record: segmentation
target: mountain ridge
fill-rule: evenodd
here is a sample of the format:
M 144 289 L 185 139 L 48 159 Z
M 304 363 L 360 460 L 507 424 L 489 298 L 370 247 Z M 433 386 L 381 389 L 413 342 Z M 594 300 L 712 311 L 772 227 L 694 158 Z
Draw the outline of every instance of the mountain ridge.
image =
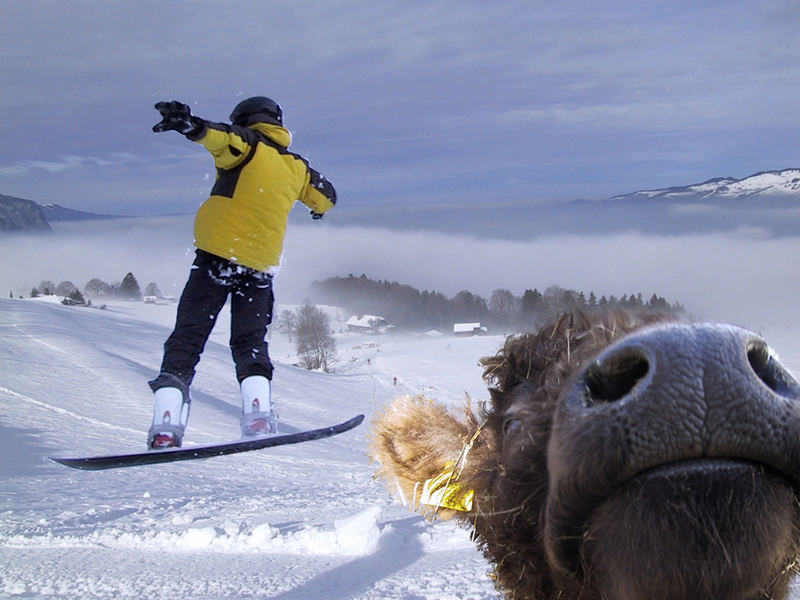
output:
M 50 232 L 51 228 L 40 205 L 30 200 L 0 194 L 0 231 L 16 232 L 24 231 Z
M 565 202 L 536 202 L 504 203 L 501 199 L 475 204 L 459 205 L 456 211 L 452 205 L 432 205 L 421 202 L 412 209 L 406 204 L 393 203 L 364 206 L 343 204 L 324 221 L 324 225 L 377 227 L 403 230 L 456 232 L 471 235 L 504 239 L 526 239 L 543 235 L 612 233 L 626 231 L 665 235 L 693 233 L 726 232 L 741 230 L 760 231 L 765 235 L 794 236 L 800 232 L 800 167 L 759 172 L 740 179 L 729 177 L 715 177 L 700 183 L 631 192 L 599 200 L 576 200 Z M 114 219 L 123 216 L 103 215 L 70 209 L 56 204 L 38 205 L 34 202 L 0 195 L 0 231 L 51 230 L 48 222 Z M 292 224 L 307 223 L 307 215 L 298 209 L 289 216 Z M 20 202 L 27 207 L 22 213 L 30 219 L 26 222 L 19 210 Z
M 48 222 L 73 221 L 96 220 L 104 220 L 108 219 L 125 218 L 120 215 L 110 215 L 100 214 L 68 208 L 58 204 L 52 203 L 40 205 Z
M 750 198 L 757 196 L 783 197 L 787 199 L 793 198 L 800 201 L 800 169 L 794 168 L 781 169 L 783 170 L 761 171 L 741 179 L 730 177 L 715 177 L 704 182 L 681 186 L 674 186 L 658 189 L 644 190 L 613 196 L 605 201 L 609 202 L 632 200 L 664 199 L 678 202 L 719 199 L 724 200 Z

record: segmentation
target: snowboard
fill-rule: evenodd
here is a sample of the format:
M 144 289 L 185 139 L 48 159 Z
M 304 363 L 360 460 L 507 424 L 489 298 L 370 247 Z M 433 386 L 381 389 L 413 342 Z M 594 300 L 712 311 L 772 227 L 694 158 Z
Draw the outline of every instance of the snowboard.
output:
M 330 437 L 353 429 L 363 421 L 365 415 L 358 415 L 345 422 L 332 426 L 289 434 L 246 439 L 225 443 L 161 450 L 155 450 L 137 453 L 88 457 L 47 457 L 51 460 L 71 468 L 85 470 L 100 470 L 208 458 L 321 439 Z

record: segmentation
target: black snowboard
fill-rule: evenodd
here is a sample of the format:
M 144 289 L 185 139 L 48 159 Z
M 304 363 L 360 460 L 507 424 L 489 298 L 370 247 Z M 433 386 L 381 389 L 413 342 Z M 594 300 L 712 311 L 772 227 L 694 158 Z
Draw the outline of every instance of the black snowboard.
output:
M 358 415 L 347 421 L 333 426 L 290 434 L 241 440 L 233 442 L 184 448 L 160 450 L 129 454 L 88 457 L 48 457 L 53 461 L 69 467 L 84 470 L 99 470 L 206 458 L 310 441 L 330 437 L 345 432 L 358 426 L 364 420 L 364 415 Z

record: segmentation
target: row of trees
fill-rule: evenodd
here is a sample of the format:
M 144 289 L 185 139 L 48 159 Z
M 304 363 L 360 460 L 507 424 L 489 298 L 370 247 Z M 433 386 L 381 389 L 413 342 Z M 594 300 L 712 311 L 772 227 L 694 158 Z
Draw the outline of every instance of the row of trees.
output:
M 336 345 L 331 330 L 329 316 L 315 306 L 307 303 L 294 312 L 284 310 L 277 322 L 278 328 L 294 340 L 300 364 L 303 368 L 328 371 L 331 365 L 336 359 Z M 82 291 L 70 281 L 63 281 L 58 284 L 46 279 L 31 290 L 31 297 L 53 294 L 67 298 L 77 304 L 92 303 L 85 296 L 97 298 L 117 298 L 139 300 L 143 297 L 136 277 L 128 272 L 121 282 L 110 284 L 96 278 L 89 280 Z M 145 287 L 144 296 L 162 297 L 156 283 L 150 283 Z
M 57 284 L 50 280 L 44 280 L 36 287 L 32 288 L 30 296 L 34 297 L 53 294 L 67 298 L 80 303 L 86 302 L 86 297 L 101 298 L 114 298 L 134 300 L 141 300 L 143 296 L 152 296 L 161 297 L 161 293 L 156 283 L 148 283 L 143 294 L 135 276 L 130 272 L 119 282 L 108 283 L 98 278 L 94 278 L 87 282 L 82 291 L 72 281 L 63 281 Z
M 315 306 L 307 303 L 295 311 L 283 311 L 277 321 L 278 328 L 289 336 L 290 340 L 294 339 L 300 365 L 305 368 L 314 370 L 321 369 L 327 372 L 336 358 L 336 345 L 331 330 L 329 316 Z M 55 294 L 69 299 L 69 303 L 82 304 L 91 304 L 91 300 L 85 297 L 104 298 L 116 298 L 138 300 L 143 298 L 137 279 L 132 273 L 128 273 L 121 282 L 110 284 L 96 278 L 89 280 L 82 291 L 70 281 L 63 281 L 58 284 L 46 279 L 31 290 L 31 297 Z M 150 283 L 145 287 L 144 296 L 162 297 L 156 283 Z
M 593 292 L 587 294 L 552 286 L 541 292 L 537 289 L 528 289 L 520 297 L 505 289 L 495 289 L 488 300 L 465 289 L 451 298 L 434 291 L 421 291 L 411 286 L 394 282 L 373 280 L 364 275 L 331 278 L 312 284 L 312 294 L 316 302 L 343 306 L 355 313 L 380 315 L 398 326 L 419 330 L 434 328 L 445 330 L 457 322 L 479 322 L 498 329 L 531 329 L 566 311 L 575 310 L 591 311 L 608 307 L 643 308 L 666 312 L 684 312 L 684 307 L 676 302 L 672 303 L 654 293 L 646 300 L 642 293 L 619 296 L 598 296 Z

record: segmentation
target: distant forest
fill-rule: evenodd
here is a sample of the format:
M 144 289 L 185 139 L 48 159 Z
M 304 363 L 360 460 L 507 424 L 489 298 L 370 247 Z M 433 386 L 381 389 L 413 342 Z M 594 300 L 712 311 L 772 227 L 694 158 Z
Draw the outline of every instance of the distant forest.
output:
M 543 324 L 564 311 L 579 309 L 587 312 L 607 307 L 644 308 L 662 312 L 684 312 L 684 307 L 676 302 L 671 302 L 653 293 L 647 300 L 642 293 L 598 298 L 594 292 L 584 293 L 552 286 L 541 292 L 536 289 L 527 289 L 520 298 L 506 289 L 496 289 L 488 300 L 465 290 L 450 298 L 436 291 L 421 291 L 409 285 L 386 281 L 376 281 L 363 274 L 357 277 L 351 274 L 346 277 L 335 277 L 313 283 L 310 289 L 314 303 L 339 305 L 357 314 L 379 315 L 398 327 L 421 331 L 433 329 L 448 331 L 455 322 L 478 322 L 494 331 L 530 330 Z

